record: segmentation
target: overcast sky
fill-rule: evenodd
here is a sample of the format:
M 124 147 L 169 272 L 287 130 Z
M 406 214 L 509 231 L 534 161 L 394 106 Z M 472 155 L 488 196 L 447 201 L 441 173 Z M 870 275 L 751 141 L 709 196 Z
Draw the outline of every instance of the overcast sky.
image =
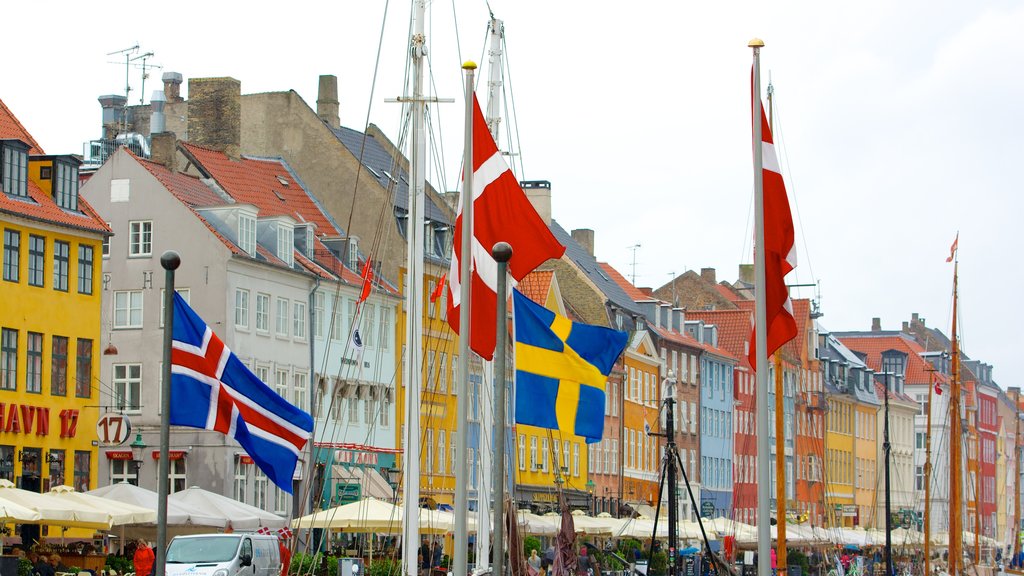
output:
M 1013 295 L 1024 282 L 1021 235 L 1024 83 L 1018 56 L 1024 4 L 1012 1 L 714 2 L 573 2 L 490 0 L 490 9 L 505 22 L 508 69 L 505 88 L 516 108 L 504 121 L 516 128 L 519 177 L 552 182 L 554 217 L 567 229 L 594 228 L 597 257 L 632 278 L 634 245 L 636 285 L 657 287 L 689 269 L 716 267 L 719 279 L 736 280 L 738 263 L 751 261 L 752 191 L 748 90 L 752 37 L 763 38 L 763 81 L 775 84 L 775 135 L 796 221 L 799 264 L 788 283 L 820 283 L 820 290 L 797 289 L 796 297 L 820 297 L 823 327 L 833 330 L 869 329 L 872 317 L 881 317 L 884 329 L 896 329 L 915 312 L 949 333 L 952 267 L 944 262 L 955 234 L 960 233 L 962 339 L 968 355 L 995 365 L 995 377 L 1004 387 L 1021 385 L 1012 366 L 1020 355 L 1021 299 Z M 409 23 L 409 1 L 365 0 L 328 3 L 299 1 L 288 3 L 142 2 L 118 9 L 80 2 L 54 2 L 46 19 L 25 1 L 5 7 L 6 43 L 0 95 L 48 153 L 82 153 L 82 143 L 100 136 L 99 94 L 125 93 L 125 57 L 106 54 L 136 45 L 158 65 L 145 85 L 145 101 L 166 70 L 192 77 L 230 76 L 241 80 L 243 93 L 294 89 L 315 109 L 318 74 L 335 74 L 339 77 L 342 125 L 359 128 L 370 120 L 398 140 L 399 107 L 384 100 L 401 94 Z M 458 100 L 442 105 L 432 138 L 444 143 L 444 154 L 430 180 L 450 190 L 457 186 L 462 133 L 459 63 L 482 58 L 488 12 L 483 0 L 430 3 L 428 37 L 436 95 Z M 128 69 L 131 104 L 142 97 L 141 69 Z M 383 44 L 375 92 L 371 92 L 378 42 Z

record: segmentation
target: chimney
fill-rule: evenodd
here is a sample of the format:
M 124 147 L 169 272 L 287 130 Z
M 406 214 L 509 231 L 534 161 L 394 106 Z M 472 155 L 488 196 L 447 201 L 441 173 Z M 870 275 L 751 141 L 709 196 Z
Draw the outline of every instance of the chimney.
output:
M 102 95 L 98 99 L 102 109 L 102 139 L 109 140 L 113 140 L 119 131 L 120 123 L 122 119 L 122 113 L 127 101 L 127 97 L 120 95 Z
M 166 100 L 163 90 L 154 90 L 151 97 L 151 103 L 152 113 L 150 117 L 150 135 L 164 132 L 166 128 L 166 120 L 164 111 Z
M 660 303 L 659 316 L 659 327 L 671 330 L 672 313 L 672 309 L 670 304 L 664 302 Z
M 654 297 L 653 292 L 653 288 L 649 287 L 639 287 L 640 292 L 641 292 L 647 296 L 652 298 Z
M 918 313 L 914 312 L 913 314 L 912 312 L 912 317 L 911 324 L 915 324 L 919 323 L 920 319 Z
M 716 277 L 716 272 L 714 268 L 702 268 L 700 274 L 702 279 L 711 284 L 717 284 Z
M 755 269 L 753 264 L 739 264 L 739 280 L 744 283 L 751 285 L 755 284 Z
M 188 133 L 189 141 L 198 145 L 226 152 L 229 156 L 237 157 L 239 152 L 241 128 L 241 94 L 240 81 L 232 78 L 222 77 L 220 78 L 194 78 L 189 80 L 189 96 Z
M 337 77 L 334 75 L 320 75 L 317 104 L 317 114 L 321 120 L 325 122 L 330 128 L 335 129 L 340 128 L 338 90 Z
M 873 319 L 872 317 L 872 322 L 871 331 L 874 332 L 880 332 L 881 330 L 880 318 L 878 317 L 874 317 Z
M 183 77 L 181 73 L 173 72 L 165 72 L 162 76 L 164 87 L 163 91 L 167 102 L 172 103 L 183 101 L 180 95 L 180 87 L 183 81 Z
M 151 134 L 151 160 L 166 167 L 172 172 L 177 172 L 176 159 L 176 147 L 177 141 L 175 133 L 171 132 L 161 132 Z
M 903 322 L 902 323 L 902 332 L 905 333 L 910 333 L 909 322 L 905 321 Z
M 587 251 L 589 255 L 593 256 L 595 255 L 594 244 L 594 231 L 591 229 L 576 229 L 571 231 L 571 237 Z
M 551 223 L 551 182 L 541 180 L 539 181 L 522 181 L 520 184 L 534 208 L 548 227 Z M 593 250 L 591 249 L 591 255 L 593 255 Z
M 685 309 L 681 308 L 672 308 L 671 312 L 672 318 L 672 322 L 671 329 L 678 333 L 683 333 L 685 326 Z

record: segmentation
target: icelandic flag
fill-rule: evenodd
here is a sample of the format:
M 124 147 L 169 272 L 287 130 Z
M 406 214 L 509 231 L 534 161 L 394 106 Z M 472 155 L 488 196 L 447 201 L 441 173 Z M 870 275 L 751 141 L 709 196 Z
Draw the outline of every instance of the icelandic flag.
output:
M 292 493 L 292 479 L 300 453 L 311 435 L 313 424 L 311 416 L 287 401 L 253 374 L 190 307 L 181 296 L 174 293 L 172 332 L 170 424 L 217 431 L 233 437 L 267 476 L 283 491 Z

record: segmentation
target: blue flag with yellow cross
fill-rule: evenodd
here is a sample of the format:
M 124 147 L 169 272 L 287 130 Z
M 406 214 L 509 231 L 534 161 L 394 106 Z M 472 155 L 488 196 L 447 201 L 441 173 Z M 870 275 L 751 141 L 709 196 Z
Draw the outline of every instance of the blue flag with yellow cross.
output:
M 600 442 L 603 433 L 606 379 L 618 357 L 626 347 L 628 336 L 625 332 L 574 322 L 547 309 L 514 290 L 514 325 L 516 377 L 515 410 L 515 423 L 559 430 L 584 437 L 587 443 Z

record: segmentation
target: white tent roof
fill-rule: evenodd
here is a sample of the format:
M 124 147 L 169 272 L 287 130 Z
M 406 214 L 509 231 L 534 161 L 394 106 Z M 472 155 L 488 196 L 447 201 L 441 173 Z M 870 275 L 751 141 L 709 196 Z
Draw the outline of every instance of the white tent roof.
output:
M 287 526 L 287 520 L 282 517 L 222 495 L 194 486 L 168 496 L 168 501 L 182 502 L 217 515 L 227 520 L 232 528 L 244 530 L 255 529 L 265 526 L 272 528 L 281 528 Z
M 222 516 L 210 511 L 168 498 L 167 507 L 167 522 L 169 526 L 205 526 L 223 528 L 227 525 L 227 519 Z M 90 495 L 111 499 L 157 511 L 158 493 L 135 485 L 123 482 L 103 487 L 84 493 Z

